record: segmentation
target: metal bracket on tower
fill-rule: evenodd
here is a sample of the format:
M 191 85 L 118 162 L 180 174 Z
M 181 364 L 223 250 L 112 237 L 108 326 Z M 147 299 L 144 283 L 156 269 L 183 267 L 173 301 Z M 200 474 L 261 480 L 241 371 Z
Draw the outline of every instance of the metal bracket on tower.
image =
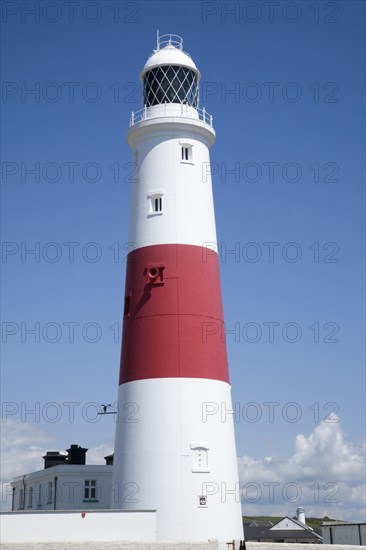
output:
M 160 284 L 164 282 L 163 273 L 165 266 L 160 264 L 160 265 L 153 264 L 155 265 L 151 265 L 147 266 L 144 272 L 144 275 L 146 275 L 146 283 L 149 284 L 155 284 L 160 283 Z

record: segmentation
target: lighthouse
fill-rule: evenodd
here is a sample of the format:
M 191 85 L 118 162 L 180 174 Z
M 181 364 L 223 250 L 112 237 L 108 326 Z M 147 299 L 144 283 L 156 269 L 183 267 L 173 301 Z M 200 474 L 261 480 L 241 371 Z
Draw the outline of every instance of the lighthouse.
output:
M 212 117 L 199 106 L 199 71 L 190 56 L 184 52 L 182 39 L 175 35 L 158 36 L 156 48 L 148 59 L 140 75 L 143 86 L 143 109 L 132 114 L 127 139 L 132 151 L 136 178 L 132 184 L 131 203 L 123 319 L 123 330 L 116 429 L 111 508 L 157 510 L 157 540 L 176 541 L 198 541 L 217 539 L 223 543 L 243 538 L 240 496 L 230 386 L 228 371 L 219 270 L 209 151 L 215 139 Z

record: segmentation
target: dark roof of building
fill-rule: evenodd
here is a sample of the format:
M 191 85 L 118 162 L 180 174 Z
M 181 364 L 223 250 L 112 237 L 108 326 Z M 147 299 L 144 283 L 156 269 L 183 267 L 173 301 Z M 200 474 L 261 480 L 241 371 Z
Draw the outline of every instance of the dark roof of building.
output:
M 274 524 L 270 521 L 251 521 L 253 522 L 248 522 L 243 524 L 246 525 L 256 527 L 272 527 Z
M 359 525 L 366 525 L 366 523 L 364 522 L 359 523 L 355 522 L 351 522 L 339 520 L 329 521 L 331 520 L 327 521 L 323 521 L 322 526 L 340 526 Z

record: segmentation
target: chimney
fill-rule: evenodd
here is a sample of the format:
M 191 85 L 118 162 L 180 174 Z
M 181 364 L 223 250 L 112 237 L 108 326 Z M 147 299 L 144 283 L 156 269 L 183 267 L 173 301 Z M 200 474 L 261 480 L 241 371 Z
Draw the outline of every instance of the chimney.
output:
M 106 465 L 113 465 L 114 454 L 111 454 L 104 457 L 104 458 L 106 462 Z
M 86 452 L 89 450 L 81 447 L 76 444 L 72 444 L 68 450 L 67 448 L 68 457 L 67 455 L 67 460 L 68 464 L 79 465 L 85 465 L 86 463 Z
M 66 463 L 67 456 L 66 455 L 62 455 L 59 451 L 49 451 L 42 457 L 44 460 L 44 467 L 45 469 L 62 464 Z
M 302 507 L 298 507 L 296 511 L 296 518 L 297 520 L 305 525 L 306 525 L 305 512 L 304 508 Z

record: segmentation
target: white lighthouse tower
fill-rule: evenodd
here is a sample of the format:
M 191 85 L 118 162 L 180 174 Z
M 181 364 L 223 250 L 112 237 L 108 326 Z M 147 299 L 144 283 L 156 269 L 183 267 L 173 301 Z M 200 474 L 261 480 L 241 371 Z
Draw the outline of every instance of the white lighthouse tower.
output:
M 133 250 L 128 254 L 127 263 L 119 394 L 119 417 L 116 428 L 112 508 L 157 510 L 157 536 L 159 540 L 182 541 L 199 541 L 214 539 L 224 542 L 243 538 L 242 522 L 233 421 L 226 352 L 211 177 L 207 168 L 210 161 L 209 150 L 215 139 L 212 118 L 198 106 L 198 83 L 200 73 L 189 55 L 183 51 L 182 39 L 174 35 L 158 36 L 157 47 L 146 63 L 141 74 L 143 85 L 144 107 L 139 113 L 133 113 L 127 139 L 133 152 L 138 174 L 132 190 L 129 242 Z

